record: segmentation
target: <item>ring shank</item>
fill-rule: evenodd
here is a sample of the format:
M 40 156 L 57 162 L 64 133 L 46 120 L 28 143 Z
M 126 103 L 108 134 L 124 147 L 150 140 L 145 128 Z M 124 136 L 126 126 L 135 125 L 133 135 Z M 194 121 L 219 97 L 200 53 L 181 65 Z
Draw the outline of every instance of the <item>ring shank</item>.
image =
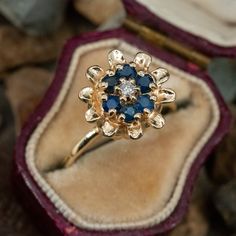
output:
M 106 138 L 106 141 L 102 140 L 101 136 L 103 136 L 100 131 L 102 131 L 97 127 L 95 127 L 95 128 L 88 132 L 74 147 L 69 155 L 64 158 L 62 165 L 62 167 L 66 168 L 69 167 L 75 163 L 84 153 L 104 144 L 114 140 L 113 138 Z M 163 106 L 167 109 L 167 113 L 169 113 L 169 110 L 172 111 L 172 112 L 177 110 L 179 106 L 180 108 L 181 106 L 181 104 L 173 103 L 175 104 L 170 104 Z M 99 136 L 99 142 L 94 145 L 94 142 L 97 141 L 97 140 Z M 183 103 L 184 105 L 184 100 Z M 89 148 L 90 146 L 90 150 Z
M 95 128 L 87 133 L 74 147 L 69 155 L 64 159 L 63 163 L 63 167 L 67 168 L 68 167 L 72 165 L 85 151 L 87 149 L 88 145 L 92 143 L 99 137 L 100 133 L 100 131 L 98 127 Z

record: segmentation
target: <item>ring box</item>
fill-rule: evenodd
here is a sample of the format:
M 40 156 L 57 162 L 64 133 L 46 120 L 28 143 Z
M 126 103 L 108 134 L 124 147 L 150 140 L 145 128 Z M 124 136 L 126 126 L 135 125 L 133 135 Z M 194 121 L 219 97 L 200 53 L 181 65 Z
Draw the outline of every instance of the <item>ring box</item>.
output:
M 213 33 L 205 34 L 208 28 L 197 34 L 189 29 L 194 25 L 187 26 L 169 16 L 174 16 L 175 8 L 167 1 L 141 0 L 137 1 L 123 0 L 128 16 L 124 27 L 110 31 L 88 33 L 72 39 L 65 45 L 56 70 L 55 77 L 43 100 L 24 127 L 16 145 L 14 162 L 13 181 L 17 194 L 40 228 L 47 235 L 69 236 L 92 235 L 160 235 L 168 232 L 178 224 L 186 212 L 194 184 L 201 167 L 224 136 L 228 132 L 231 119 L 228 109 L 215 85 L 204 69 L 211 56 L 236 56 L 236 46 L 226 45 L 220 39 L 212 38 Z M 149 53 L 153 59 L 151 69 L 163 67 L 169 70 L 171 77 L 165 86 L 173 88 L 176 92 L 179 109 L 166 115 L 166 126 L 160 130 L 153 130 L 149 128 L 142 138 L 136 141 L 128 140 L 121 140 L 110 143 L 88 153 L 69 168 L 63 169 L 57 167 L 77 141 L 93 128 L 93 124 L 87 124 L 84 118 L 85 105 L 77 101 L 78 91 L 90 83 L 85 78 L 86 69 L 96 63 L 104 69 L 108 68 L 107 53 L 114 48 L 121 50 L 129 62 L 139 50 Z M 163 13 L 166 9 L 170 11 L 168 16 Z

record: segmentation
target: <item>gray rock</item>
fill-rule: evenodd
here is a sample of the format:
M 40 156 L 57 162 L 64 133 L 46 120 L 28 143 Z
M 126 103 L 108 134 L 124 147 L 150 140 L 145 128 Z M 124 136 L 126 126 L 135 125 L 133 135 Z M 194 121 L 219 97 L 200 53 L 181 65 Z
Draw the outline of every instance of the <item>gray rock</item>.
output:
M 228 134 L 218 146 L 214 153 L 214 158 L 211 159 L 211 162 L 209 166 L 208 164 L 208 175 L 213 182 L 218 185 L 220 185 L 228 183 L 231 179 L 236 178 L 236 161 L 235 154 L 236 132 L 236 106 L 234 105 L 230 105 L 229 107 L 233 118 L 233 121 L 230 129 Z
M 233 179 L 228 183 L 219 188 L 219 189 L 214 198 L 214 203 L 217 209 L 223 218 L 227 226 L 232 229 L 236 231 L 236 179 Z
M 236 61 L 235 59 L 217 58 L 213 59 L 208 67 L 208 72 L 215 82 L 222 94 L 226 101 L 230 102 L 234 100 L 236 97 Z
M 95 24 L 98 25 L 104 24 L 106 22 L 111 19 L 121 11 L 124 11 L 122 1 L 118 0 L 108 0 L 104 1 L 98 0 L 94 0 L 90 1 L 86 0 L 75 0 L 73 1 L 76 11 L 77 11 L 86 18 L 88 19 Z M 105 9 L 99 11 L 98 9 Z
M 64 12 L 67 0 L 6 0 L 0 0 L 0 12 L 13 24 L 19 28 L 30 34 L 35 35 L 42 35 L 47 34 L 56 30 L 60 25 L 63 19 Z
M 21 32 L 13 26 L 9 26 L 5 25 L 0 27 L 0 72 L 1 72 L 20 66 L 27 64 L 43 63 L 48 61 L 53 60 L 57 57 L 60 50 L 65 41 L 73 35 L 73 29 L 63 24 L 63 26 L 58 30 L 54 33 L 46 36 L 42 36 L 38 37 L 28 35 Z
M 38 67 L 24 67 L 15 71 L 5 79 L 6 94 L 8 98 L 12 108 L 14 115 L 16 126 L 16 131 L 19 132 L 22 126 L 27 120 L 30 114 L 31 114 L 42 98 L 51 81 L 52 75 L 49 71 Z

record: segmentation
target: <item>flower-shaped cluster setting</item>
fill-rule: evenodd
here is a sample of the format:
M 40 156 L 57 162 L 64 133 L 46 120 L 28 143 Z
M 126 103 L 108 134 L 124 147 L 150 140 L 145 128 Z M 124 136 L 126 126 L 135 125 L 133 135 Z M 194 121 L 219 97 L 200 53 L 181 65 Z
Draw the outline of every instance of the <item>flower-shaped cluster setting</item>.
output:
M 159 68 L 149 73 L 149 66 L 151 62 L 151 57 L 147 54 L 141 52 L 136 55 L 133 62 L 127 63 L 122 53 L 118 50 L 113 50 L 108 55 L 108 59 L 110 66 L 110 70 L 104 71 L 98 66 L 93 66 L 88 68 L 86 76 L 91 80 L 93 86 L 82 89 L 79 95 L 80 99 L 88 103 L 89 108 L 85 115 L 87 121 L 92 122 L 96 121 L 101 128 L 104 135 L 110 137 L 114 135 L 120 136 L 126 134 L 131 138 L 135 139 L 139 138 L 143 135 L 143 131 L 146 127 L 151 126 L 155 128 L 162 128 L 164 124 L 164 120 L 160 113 L 161 109 L 163 103 L 172 102 L 175 100 L 175 92 L 169 89 L 162 88 L 162 84 L 168 80 L 169 74 L 167 70 L 163 68 Z

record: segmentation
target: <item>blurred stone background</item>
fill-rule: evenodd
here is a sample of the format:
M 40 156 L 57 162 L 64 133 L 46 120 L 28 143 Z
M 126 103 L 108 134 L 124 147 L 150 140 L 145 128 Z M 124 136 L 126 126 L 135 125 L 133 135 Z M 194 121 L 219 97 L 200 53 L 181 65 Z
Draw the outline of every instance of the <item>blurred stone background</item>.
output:
M 58 56 L 64 42 L 73 35 L 78 35 L 84 32 L 104 29 L 119 26 L 125 14 L 121 2 L 117 0 L 110 0 L 102 1 L 102 5 L 105 11 L 96 11 L 101 5 L 101 0 L 20 0 L 0 0 L 0 235 L 9 236 L 38 236 L 42 235 L 33 225 L 13 194 L 10 182 L 10 174 L 14 143 L 22 126 L 42 98 L 53 77 L 53 74 Z M 181 224 L 170 233 L 171 236 L 231 236 L 236 235 L 236 163 L 235 156 L 236 150 L 235 146 L 236 140 L 236 122 L 233 123 L 230 133 L 219 147 L 207 165 L 202 171 L 195 189 L 188 212 Z M 234 59 L 215 58 L 209 66 L 208 71 L 214 79 L 229 105 L 234 117 L 236 117 L 236 63 Z

